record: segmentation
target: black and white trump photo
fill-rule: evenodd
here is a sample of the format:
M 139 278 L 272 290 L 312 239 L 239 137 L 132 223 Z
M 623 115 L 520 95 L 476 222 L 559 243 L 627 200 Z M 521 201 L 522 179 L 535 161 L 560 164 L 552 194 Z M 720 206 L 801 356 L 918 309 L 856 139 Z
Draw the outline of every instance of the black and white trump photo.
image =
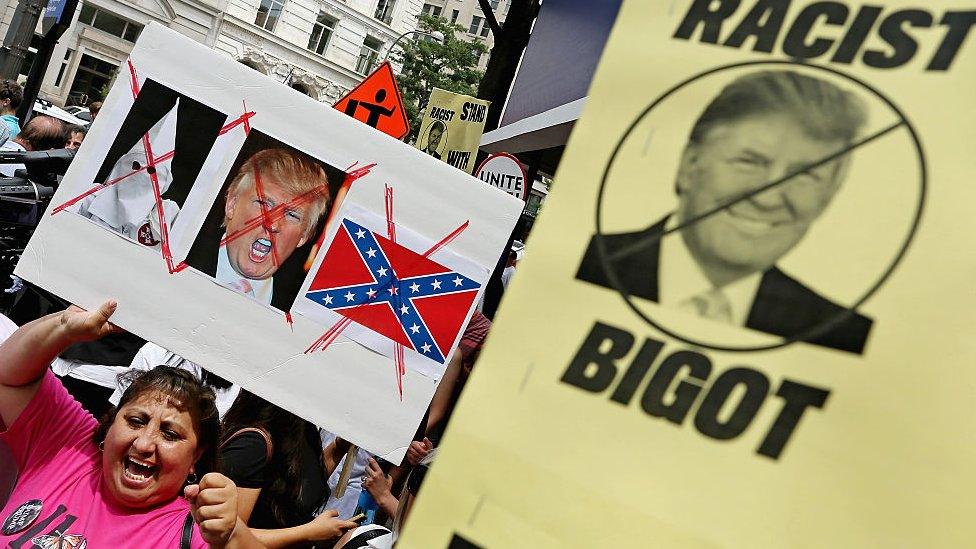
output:
M 878 153 L 866 145 L 860 148 L 857 143 L 877 125 L 872 118 L 892 118 L 891 112 L 874 117 L 871 97 L 840 79 L 806 71 L 778 67 L 740 70 L 717 86 L 710 82 L 710 91 L 692 90 L 705 102 L 692 112 L 690 93 L 677 96 L 644 118 L 643 126 L 621 150 L 622 159 L 609 174 L 605 192 L 604 230 L 589 241 L 577 274 L 578 279 L 698 317 L 784 338 L 802 337 L 807 343 L 856 354 L 863 353 L 876 321 L 862 311 L 849 310 L 871 282 L 868 272 L 837 278 L 846 268 L 837 252 L 844 242 L 863 245 L 880 258 L 874 277 L 885 268 L 881 250 L 890 252 L 894 238 L 865 240 L 860 220 L 870 220 L 881 200 L 843 206 L 854 215 L 846 224 L 827 214 L 844 190 L 855 187 L 850 195 L 866 193 L 865 185 L 879 183 L 852 169 L 861 155 Z M 628 186 L 644 181 L 657 195 L 672 194 L 673 206 L 666 208 L 665 200 L 649 198 L 646 202 L 628 194 L 631 204 L 617 209 L 625 178 Z M 803 249 L 816 272 L 789 268 L 783 264 Z M 858 286 L 835 294 L 831 285 L 824 287 L 819 282 L 833 276 L 840 286 Z M 684 108 L 687 123 L 662 123 L 662 119 L 674 120 Z M 667 153 L 675 155 L 670 164 L 654 161 Z M 816 230 L 821 223 L 829 227 L 820 237 Z M 633 213 L 614 215 L 625 207 Z M 621 225 L 629 230 L 606 230 Z

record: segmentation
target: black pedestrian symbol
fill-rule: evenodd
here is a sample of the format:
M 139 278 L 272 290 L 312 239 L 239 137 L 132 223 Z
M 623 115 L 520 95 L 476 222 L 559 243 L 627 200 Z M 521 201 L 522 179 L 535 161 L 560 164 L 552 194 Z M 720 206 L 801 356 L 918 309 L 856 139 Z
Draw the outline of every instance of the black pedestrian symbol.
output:
M 381 88 L 376 93 L 374 97 L 375 103 L 364 102 L 356 99 L 350 99 L 345 108 L 345 114 L 355 118 L 356 112 L 361 108 L 365 110 L 369 113 L 365 123 L 370 126 L 376 128 L 379 122 L 381 116 L 391 117 L 396 109 L 395 105 L 388 108 L 381 106 L 386 98 L 387 94 L 386 90 Z

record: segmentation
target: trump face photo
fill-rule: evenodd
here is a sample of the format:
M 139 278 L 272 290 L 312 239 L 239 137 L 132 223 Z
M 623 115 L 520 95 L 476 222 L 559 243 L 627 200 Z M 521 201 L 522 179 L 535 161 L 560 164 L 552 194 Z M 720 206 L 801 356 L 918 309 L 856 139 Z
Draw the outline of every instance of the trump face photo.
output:
M 845 150 L 863 135 L 870 115 L 863 99 L 856 93 L 825 78 L 790 69 L 751 70 L 725 83 L 697 114 L 681 146 L 675 176 L 668 186 L 676 196 L 674 210 L 645 218 L 643 230 L 594 235 L 577 272 L 578 279 L 707 319 L 787 338 L 817 331 L 807 342 L 853 353 L 863 352 L 873 321 L 820 293 L 778 267 L 781 260 L 801 244 L 845 184 L 849 165 L 856 152 Z M 606 271 L 612 270 L 622 288 L 614 285 Z M 598 241 L 607 253 L 601 257 Z
M 865 115 L 857 100 L 825 83 L 790 73 L 762 73 L 738 81 L 713 102 L 698 121 L 683 154 L 676 183 L 679 200 L 678 216 L 684 223 L 725 204 L 731 204 L 681 231 L 686 245 L 711 278 L 721 284 L 752 272 L 764 271 L 795 246 L 824 211 L 842 183 L 844 160 L 835 160 L 806 169 L 849 144 L 864 123 Z M 757 193 L 763 185 L 785 179 L 784 183 Z M 811 102 L 823 112 L 809 112 L 806 102 Z
M 297 248 L 303 245 L 311 238 L 330 201 L 328 178 L 323 168 L 315 162 L 281 148 L 261 150 L 249 158 L 238 172 L 227 192 L 224 208 L 226 234 L 236 237 L 226 243 L 228 260 L 234 271 L 247 279 L 263 280 L 272 276 L 282 262 L 286 261 Z M 269 213 L 267 222 L 257 224 L 252 221 L 260 218 Z
M 221 191 L 190 250 L 186 263 L 191 267 L 214 278 L 219 284 L 262 303 L 283 311 L 290 309 L 306 273 L 305 266 L 322 231 L 334 195 L 344 178 L 344 172 L 257 131 L 251 130 Z

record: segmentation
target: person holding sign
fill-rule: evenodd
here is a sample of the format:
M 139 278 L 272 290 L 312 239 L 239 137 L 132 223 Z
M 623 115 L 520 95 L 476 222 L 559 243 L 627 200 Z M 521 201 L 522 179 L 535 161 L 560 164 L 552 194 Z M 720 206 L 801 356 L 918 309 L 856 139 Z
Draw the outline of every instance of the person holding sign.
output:
M 0 440 L 11 448 L 20 477 L 0 514 L 0 545 L 15 547 L 132 547 L 231 548 L 262 547 L 237 516 L 237 489 L 231 480 L 215 471 L 217 464 L 216 443 L 219 427 L 213 392 L 201 386 L 189 372 L 163 366 L 134 376 L 119 405 L 98 422 L 71 398 L 48 367 L 50 360 L 71 343 L 96 339 L 117 330 L 109 321 L 117 306 L 109 301 L 90 313 L 73 309 L 43 317 L 16 330 L 0 348 Z
M 850 153 L 824 162 L 820 161 L 842 151 L 855 140 L 868 118 L 861 99 L 823 79 L 788 70 L 769 70 L 746 74 L 727 85 L 697 119 L 682 155 L 675 186 L 678 197 L 677 211 L 639 232 L 601 236 L 606 256 L 598 248 L 598 235 L 592 239 L 576 278 L 614 289 L 607 271 L 614 272 L 624 292 L 715 320 L 785 337 L 796 336 L 815 328 L 810 343 L 859 354 L 863 351 L 872 321 L 824 298 L 777 268 L 775 263 L 797 245 L 826 208 L 844 181 Z
M 328 479 L 350 444 L 335 438 L 324 450 L 317 428 L 307 421 L 243 389 L 223 420 L 224 431 L 220 447 L 223 470 L 238 486 L 238 512 L 261 542 L 270 549 L 338 539 L 345 531 L 357 527 L 358 523 L 340 519 L 335 510 L 326 510 L 317 516 L 312 515 L 329 496 Z

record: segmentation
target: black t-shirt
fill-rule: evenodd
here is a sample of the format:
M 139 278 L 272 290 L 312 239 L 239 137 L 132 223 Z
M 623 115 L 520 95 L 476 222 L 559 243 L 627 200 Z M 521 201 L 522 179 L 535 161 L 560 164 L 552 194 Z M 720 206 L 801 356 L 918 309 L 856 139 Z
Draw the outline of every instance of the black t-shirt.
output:
M 292 502 L 286 512 L 285 524 L 278 523 L 272 512 L 267 488 L 278 475 L 285 474 L 285 471 L 272 471 L 267 461 L 267 452 L 265 440 L 259 433 L 245 432 L 231 440 L 221 449 L 221 457 L 223 464 L 223 472 L 240 488 L 258 488 L 262 489 L 247 525 L 254 528 L 271 529 L 297 526 L 312 520 L 314 511 L 328 498 L 329 494 L 325 473 L 320 460 L 321 446 L 314 446 L 311 437 L 306 437 L 301 449 L 303 479 L 300 499 Z

